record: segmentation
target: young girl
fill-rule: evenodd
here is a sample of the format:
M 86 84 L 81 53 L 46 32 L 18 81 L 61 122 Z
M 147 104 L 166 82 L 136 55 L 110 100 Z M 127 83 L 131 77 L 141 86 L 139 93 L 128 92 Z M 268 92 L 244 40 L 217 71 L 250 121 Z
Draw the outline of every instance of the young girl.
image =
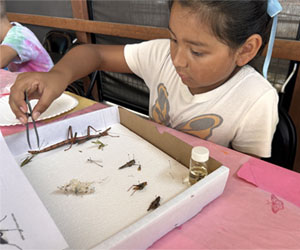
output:
M 26 108 L 24 101 L 24 90 L 28 90 L 31 97 L 40 98 L 39 102 L 34 110 L 34 118 L 38 117 L 49 105 L 56 98 L 60 95 L 71 82 L 98 69 L 102 70 L 129 73 L 134 73 L 143 78 L 150 90 L 149 117 L 155 121 L 213 142 L 242 152 L 261 157 L 269 157 L 271 152 L 271 142 L 278 121 L 277 106 L 278 99 L 276 91 L 267 80 L 251 67 L 247 65 L 263 48 L 267 41 L 271 19 L 267 13 L 267 1 L 261 1 L 245 0 L 241 1 L 175 0 L 172 4 L 169 25 L 171 39 L 161 39 L 123 46 L 93 45 L 82 45 L 73 49 L 48 73 L 25 73 L 20 75 L 12 88 L 10 99 L 11 108 L 22 123 L 27 121 L 25 114 Z
M 14 22 L 10 23 L 6 15 L 4 0 L 0 0 L 0 68 L 5 68 L 7 67 L 9 71 L 14 72 L 42 71 L 49 71 L 53 66 L 52 60 L 47 52 L 39 41 L 34 34 L 27 28 L 18 23 Z

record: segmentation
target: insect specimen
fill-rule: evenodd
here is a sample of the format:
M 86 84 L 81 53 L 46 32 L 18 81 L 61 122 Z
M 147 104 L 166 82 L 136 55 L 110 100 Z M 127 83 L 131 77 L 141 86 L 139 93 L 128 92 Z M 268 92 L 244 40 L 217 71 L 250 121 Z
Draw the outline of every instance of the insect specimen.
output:
M 23 249 L 19 246 L 13 243 L 10 243 L 9 241 L 4 235 L 5 232 L 15 231 L 19 231 L 20 234 L 23 230 L 18 228 L 14 229 L 0 229 L 0 245 L 7 245 L 15 247 L 18 249 L 22 250 Z M 4 221 L 7 217 L 7 215 L 5 215 L 0 221 L 0 222 Z M 13 218 L 13 213 L 12 216 Z M 22 239 L 24 240 L 23 237 Z M 0 248 L 2 248 L 1 246 Z
M 103 143 L 99 140 L 95 140 L 97 141 L 93 141 L 91 142 L 98 145 L 98 149 L 102 149 L 103 151 L 103 148 L 107 145 Z
M 26 159 L 22 161 L 21 165 L 20 166 L 22 167 L 29 163 L 30 161 L 31 163 L 32 158 L 33 160 L 34 155 L 29 155 L 31 156 L 26 157 Z
M 104 167 L 102 165 L 97 162 L 100 162 L 96 160 L 92 160 L 91 157 L 87 159 L 87 162 L 93 163 L 101 167 Z
M 170 175 L 173 180 L 174 178 L 174 177 L 172 173 L 170 171 L 169 174 Z
M 148 211 L 153 210 L 160 206 L 160 196 L 159 196 L 154 200 L 153 200 L 147 210 Z
M 131 160 L 126 163 L 117 169 L 121 169 L 133 166 L 134 165 L 136 165 L 136 163 L 134 159 L 132 160 Z
M 69 148 L 65 149 L 66 150 L 70 149 L 71 148 L 73 144 L 77 143 L 79 144 L 91 139 L 109 135 L 108 132 L 111 129 L 109 128 L 107 129 L 101 133 L 99 133 L 92 135 L 90 134 L 90 130 L 92 129 L 97 132 L 99 132 L 91 126 L 88 126 L 87 129 L 87 135 L 83 136 L 77 137 L 77 133 L 73 134 L 75 135 L 73 136 L 72 128 L 73 127 L 69 126 L 68 131 L 68 139 L 52 145 L 45 148 L 41 150 L 29 151 L 28 152 L 32 154 L 36 154 L 49 151 L 55 149 L 64 145 L 70 144 Z
M 173 180 L 174 178 L 174 177 L 172 173 L 171 172 L 170 170 L 169 175 L 170 175 Z M 172 169 L 171 163 L 169 159 L 169 168 Z
M 110 178 L 108 176 L 104 178 L 99 180 L 97 183 L 102 184 L 103 183 L 108 179 Z
M 96 188 L 90 186 L 94 183 L 92 182 L 82 182 L 76 179 L 73 179 L 67 184 L 59 187 L 57 188 L 67 194 L 71 194 L 72 193 L 76 195 L 89 194 L 94 193 L 95 189 Z
M 127 191 L 131 190 L 132 188 L 134 190 L 132 194 L 131 193 L 131 197 L 137 190 L 141 190 L 144 189 L 144 188 L 147 184 L 147 182 L 143 182 L 141 183 L 136 185 L 132 185 Z

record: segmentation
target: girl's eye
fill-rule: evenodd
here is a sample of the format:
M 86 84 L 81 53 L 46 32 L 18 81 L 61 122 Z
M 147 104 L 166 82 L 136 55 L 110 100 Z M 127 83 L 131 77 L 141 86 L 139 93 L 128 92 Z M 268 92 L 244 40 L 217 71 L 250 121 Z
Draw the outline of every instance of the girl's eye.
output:
M 171 42 L 176 43 L 177 43 L 177 40 L 173 38 L 170 38 Z
M 199 57 L 205 55 L 203 53 L 199 52 L 198 52 L 191 50 L 191 53 L 194 55 Z

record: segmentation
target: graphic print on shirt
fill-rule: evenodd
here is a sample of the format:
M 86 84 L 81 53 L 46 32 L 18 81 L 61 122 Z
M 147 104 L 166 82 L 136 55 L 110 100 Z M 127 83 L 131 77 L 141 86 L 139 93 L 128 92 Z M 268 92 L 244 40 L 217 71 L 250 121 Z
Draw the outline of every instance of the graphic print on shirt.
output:
M 158 123 L 162 124 L 169 127 L 170 125 L 170 119 L 169 115 L 170 109 L 168 98 L 168 93 L 163 83 L 160 83 L 157 88 L 158 96 L 156 101 L 152 108 L 151 113 L 152 118 Z
M 208 139 L 212 134 L 213 129 L 221 125 L 223 119 L 219 116 L 215 114 L 204 114 L 206 115 L 201 115 L 193 118 L 190 120 L 186 122 L 184 122 L 176 126 L 175 129 L 187 133 L 191 134 L 203 139 Z
M 191 134 L 203 139 L 208 139 L 212 134 L 214 129 L 222 124 L 223 120 L 219 115 L 213 114 L 206 114 L 200 115 L 195 117 L 188 121 L 182 123 L 176 126 L 175 129 L 187 133 Z M 158 96 L 151 110 L 151 114 L 152 119 L 156 122 L 171 127 L 169 114 L 170 110 L 170 107 L 168 99 L 168 93 L 163 83 L 160 83 L 157 88 Z

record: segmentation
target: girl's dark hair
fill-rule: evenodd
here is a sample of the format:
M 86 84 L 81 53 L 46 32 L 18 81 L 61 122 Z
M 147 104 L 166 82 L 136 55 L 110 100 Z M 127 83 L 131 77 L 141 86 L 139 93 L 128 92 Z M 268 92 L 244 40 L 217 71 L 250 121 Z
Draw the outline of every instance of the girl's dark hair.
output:
M 271 19 L 267 13 L 267 0 L 170 0 L 170 9 L 174 1 L 178 2 L 183 7 L 189 8 L 193 14 L 197 14 L 201 21 L 205 22 L 211 25 L 212 31 L 219 40 L 229 46 L 230 48 L 235 49 L 239 48 L 252 34 L 259 34 L 262 38 L 262 45 L 258 53 L 259 54 L 261 53 L 268 41 L 271 27 Z

